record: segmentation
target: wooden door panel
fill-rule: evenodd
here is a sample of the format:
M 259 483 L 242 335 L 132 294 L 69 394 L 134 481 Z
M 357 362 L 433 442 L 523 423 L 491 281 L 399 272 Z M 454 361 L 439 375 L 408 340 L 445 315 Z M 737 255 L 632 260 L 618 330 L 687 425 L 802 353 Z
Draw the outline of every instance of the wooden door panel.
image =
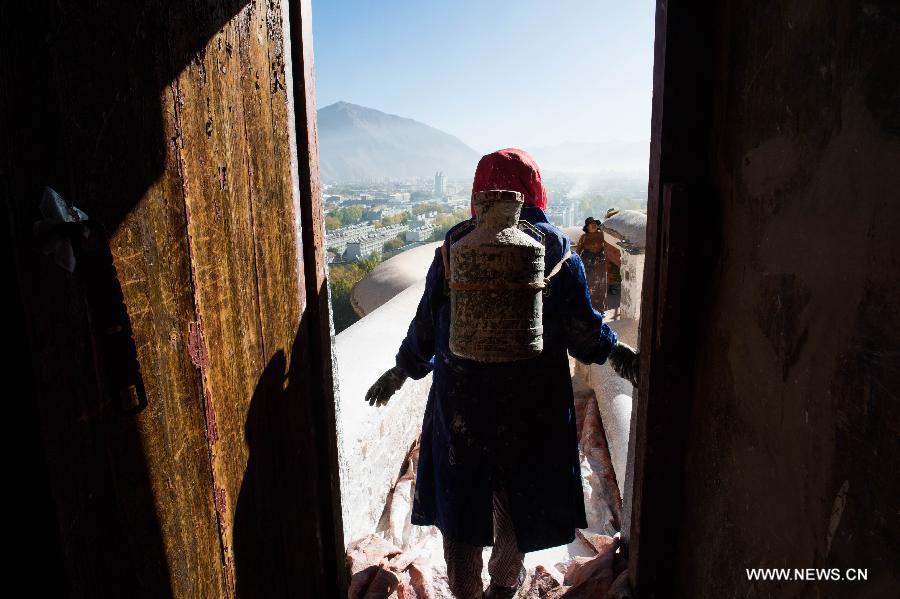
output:
M 330 596 L 336 587 L 336 479 L 332 397 L 322 373 L 330 369 L 327 305 L 317 289 L 314 314 L 306 309 L 308 288 L 301 236 L 301 210 L 308 215 L 310 249 L 322 244 L 321 206 L 317 183 L 299 186 L 292 95 L 301 90 L 304 115 L 315 117 L 310 66 L 296 82 L 290 77 L 287 1 L 209 0 L 170 3 L 48 2 L 3 9 L 1 114 L 5 132 L 0 172 L 12 222 L 20 292 L 26 307 L 43 429 L 70 585 L 75 596 Z M 97 232 L 95 253 L 80 253 L 74 273 L 67 273 L 34 250 L 31 231 L 43 185 L 51 185 L 88 214 Z M 303 133 L 304 177 L 316 170 L 315 149 Z M 310 253 L 317 282 L 325 281 L 320 249 Z M 297 31 L 295 46 L 311 58 L 311 42 Z M 108 268 L 110 284 L 97 287 L 98 275 Z

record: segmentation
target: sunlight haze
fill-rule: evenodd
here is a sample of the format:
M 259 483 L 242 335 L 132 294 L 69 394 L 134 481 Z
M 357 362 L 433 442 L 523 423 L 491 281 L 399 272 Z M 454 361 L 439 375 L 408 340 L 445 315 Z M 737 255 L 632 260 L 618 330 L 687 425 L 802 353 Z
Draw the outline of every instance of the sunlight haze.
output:
M 649 142 L 654 22 L 653 2 L 565 1 L 473 1 L 436 2 L 341 0 L 313 0 L 313 11 L 317 104 L 321 108 L 341 100 L 416 120 L 453 135 L 482 154 L 501 147 L 544 148 L 566 143 Z

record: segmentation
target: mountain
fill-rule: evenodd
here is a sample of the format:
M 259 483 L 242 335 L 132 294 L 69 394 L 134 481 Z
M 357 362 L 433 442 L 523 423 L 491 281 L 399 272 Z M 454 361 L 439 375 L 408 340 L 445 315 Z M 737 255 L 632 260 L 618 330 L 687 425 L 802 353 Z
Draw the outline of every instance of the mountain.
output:
M 360 181 L 382 178 L 430 177 L 442 170 L 447 178 L 470 178 L 481 155 L 454 136 L 414 120 L 384 113 L 373 109 L 344 102 L 339 102 L 317 110 L 317 121 L 321 177 L 327 182 L 343 182 Z

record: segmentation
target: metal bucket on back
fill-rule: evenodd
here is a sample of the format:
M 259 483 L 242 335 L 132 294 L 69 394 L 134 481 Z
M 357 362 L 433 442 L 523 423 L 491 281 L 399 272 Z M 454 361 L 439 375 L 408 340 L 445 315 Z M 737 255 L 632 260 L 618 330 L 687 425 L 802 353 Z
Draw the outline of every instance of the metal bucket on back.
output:
M 450 288 L 451 306 L 449 347 L 455 355 L 481 362 L 507 362 L 529 358 L 540 354 L 543 348 L 542 325 L 542 292 L 544 285 L 544 245 L 519 229 L 519 218 L 523 202 L 521 193 L 510 191 L 493 190 L 476 193 L 474 199 L 475 229 L 450 247 Z

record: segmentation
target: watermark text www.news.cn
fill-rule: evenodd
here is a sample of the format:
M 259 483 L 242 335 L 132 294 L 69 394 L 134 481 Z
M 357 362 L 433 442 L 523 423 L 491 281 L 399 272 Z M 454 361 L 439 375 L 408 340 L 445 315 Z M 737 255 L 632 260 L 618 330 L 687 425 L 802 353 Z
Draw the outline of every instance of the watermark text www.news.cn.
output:
M 845 569 L 833 568 L 828 569 L 810 568 L 747 568 L 746 573 L 749 580 L 754 581 L 867 581 L 868 573 L 866 568 L 849 568 Z

